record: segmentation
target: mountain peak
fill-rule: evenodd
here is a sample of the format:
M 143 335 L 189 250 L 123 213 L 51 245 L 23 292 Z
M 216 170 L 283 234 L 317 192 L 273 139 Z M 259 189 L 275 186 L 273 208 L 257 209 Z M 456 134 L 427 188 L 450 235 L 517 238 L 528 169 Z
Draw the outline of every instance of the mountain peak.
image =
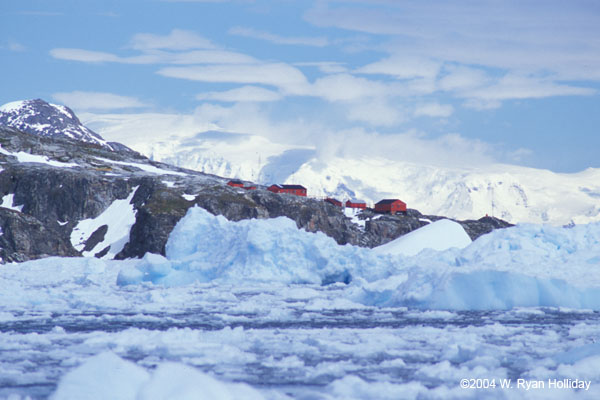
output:
M 72 110 L 66 106 L 53 104 L 47 102 L 41 99 L 33 99 L 11 102 L 0 106 L 0 125 L 11 127 L 27 133 L 53 138 L 62 137 L 78 140 L 89 143 L 94 143 L 105 147 L 112 148 L 100 135 L 94 132 L 83 125 Z

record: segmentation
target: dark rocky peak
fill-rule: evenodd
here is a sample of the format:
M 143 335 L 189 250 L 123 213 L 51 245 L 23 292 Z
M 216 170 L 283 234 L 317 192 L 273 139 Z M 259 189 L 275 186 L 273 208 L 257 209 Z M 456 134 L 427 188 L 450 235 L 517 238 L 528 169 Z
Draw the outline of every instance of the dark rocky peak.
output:
M 78 140 L 83 142 L 96 144 L 113 150 L 111 144 L 107 142 L 98 134 L 89 129 L 83 125 L 71 109 L 65 106 L 52 104 L 40 99 L 17 101 L 8 103 L 0 107 L 0 125 L 11 127 L 27 133 L 45 137 L 58 138 L 66 138 Z

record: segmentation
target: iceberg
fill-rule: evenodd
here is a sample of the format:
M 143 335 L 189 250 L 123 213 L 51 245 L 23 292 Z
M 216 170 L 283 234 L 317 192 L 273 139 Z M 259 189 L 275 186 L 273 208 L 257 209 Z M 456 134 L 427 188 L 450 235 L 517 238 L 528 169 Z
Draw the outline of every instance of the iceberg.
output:
M 564 228 L 528 224 L 492 232 L 467 245 L 464 231 L 449 221 L 429 225 L 383 250 L 337 245 L 334 240 L 321 233 L 310 233 L 298 229 L 293 221 L 283 217 L 266 220 L 227 221 L 223 216 L 215 216 L 195 206 L 177 224 L 166 245 L 166 256 L 148 255 L 140 261 L 121 270 L 117 282 L 121 286 L 146 282 L 170 286 L 209 282 L 235 284 L 278 282 L 284 284 L 347 284 L 340 295 L 361 305 L 393 307 L 404 306 L 427 309 L 470 310 L 506 309 L 517 307 L 564 307 L 600 310 L 600 223 Z M 427 243 L 443 242 L 443 251 L 426 248 Z M 418 255 L 404 255 L 406 247 L 413 251 L 420 246 Z

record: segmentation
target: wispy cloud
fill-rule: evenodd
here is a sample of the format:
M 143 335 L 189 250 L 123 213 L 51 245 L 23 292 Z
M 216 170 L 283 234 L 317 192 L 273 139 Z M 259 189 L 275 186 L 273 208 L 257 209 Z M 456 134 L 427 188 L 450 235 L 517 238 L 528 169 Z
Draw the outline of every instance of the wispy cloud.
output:
M 473 99 L 477 99 L 487 101 L 499 101 L 513 99 L 525 99 L 542 98 L 558 96 L 573 96 L 592 95 L 596 93 L 596 89 L 575 86 L 556 83 L 549 79 L 544 79 L 514 74 L 507 74 L 492 85 L 466 91 L 460 94 L 461 96 Z
M 384 99 L 380 98 L 368 101 L 356 101 L 346 105 L 346 113 L 348 120 L 353 121 L 366 123 L 375 127 L 389 127 L 397 125 L 405 121 L 407 118 L 406 112 L 398 107 L 392 105 Z
M 61 103 L 77 110 L 91 110 L 102 111 L 123 109 L 140 108 L 149 107 L 147 104 L 134 97 L 124 96 L 110 93 L 100 92 L 75 91 L 71 92 L 61 92 L 52 94 L 52 98 Z
M 308 85 L 307 79 L 301 71 L 285 63 L 264 63 L 260 64 L 218 65 L 179 67 L 169 67 L 158 70 L 158 74 L 168 77 L 184 79 L 205 82 L 231 83 L 252 84 L 260 84 L 278 87 L 279 89 L 288 94 L 304 94 Z
M 50 51 L 50 55 L 55 58 L 65 60 L 94 63 L 109 62 L 119 62 L 120 58 L 113 54 L 102 52 L 85 50 L 81 49 L 65 48 L 55 48 Z
M 196 34 L 196 33 L 189 31 L 174 29 L 167 35 L 159 35 L 148 33 L 139 33 L 133 36 L 130 45 L 131 48 L 138 50 L 155 50 L 159 49 L 166 50 L 179 50 L 202 49 L 213 49 L 217 47 L 209 40 Z
M 55 58 L 66 60 L 93 63 L 111 63 L 134 64 L 168 64 L 179 65 L 202 64 L 227 64 L 252 63 L 257 61 L 254 58 L 244 54 L 221 50 L 196 50 L 184 52 L 168 52 L 157 50 L 150 51 L 134 56 L 123 57 L 110 53 L 69 48 L 55 48 L 50 51 L 50 55 Z
M 316 96 L 324 98 L 330 101 L 354 101 L 362 99 L 367 100 L 375 98 L 380 98 L 390 96 L 390 86 L 383 82 L 370 80 L 345 73 L 346 74 L 338 74 L 328 75 L 318 79 L 314 83 L 311 87 L 310 94 Z
M 432 117 L 448 117 L 453 114 L 454 108 L 450 105 L 445 105 L 437 103 L 428 103 L 424 104 L 417 105 L 414 111 L 414 116 L 419 117 L 423 116 Z
M 55 48 L 50 51 L 50 55 L 54 58 L 73 61 L 93 63 L 151 64 L 166 64 L 181 65 L 204 64 L 249 64 L 258 61 L 249 55 L 219 48 L 209 40 L 190 31 L 174 29 L 168 35 L 159 35 L 147 33 L 140 33 L 133 36 L 127 48 L 138 54 L 124 56 L 106 52 L 74 48 Z
M 288 37 L 254 29 L 245 27 L 234 27 L 229 30 L 229 34 L 257 39 L 266 41 L 277 44 L 288 45 L 297 45 L 321 47 L 329 46 L 330 42 L 324 37 Z
M 441 62 L 435 62 L 427 58 L 395 55 L 395 56 L 385 58 L 357 69 L 356 72 L 363 74 L 376 74 L 389 75 L 399 79 L 424 78 L 435 78 L 441 69 Z
M 440 0 L 425 2 L 382 2 L 364 1 L 342 2 L 319 2 L 305 14 L 305 19 L 316 26 L 333 27 L 376 35 L 384 41 L 379 45 L 391 54 L 415 56 L 468 65 L 475 65 L 519 71 L 549 71 L 555 73 L 558 79 L 585 79 L 600 80 L 600 41 L 590 39 L 600 36 L 600 25 L 597 20 L 598 8 L 583 1 L 547 1 L 542 8 L 536 1 L 507 0 L 500 2 L 449 2 Z
M 206 103 L 201 105 L 191 114 L 116 114 L 112 115 L 92 114 L 84 114 L 85 122 L 109 140 L 119 141 L 147 154 L 151 151 L 152 144 L 147 138 L 153 138 L 154 143 L 162 141 L 166 143 L 192 136 L 200 131 L 217 129 L 230 132 L 241 132 L 263 137 L 274 143 L 281 144 L 282 151 L 289 147 L 312 145 L 317 151 L 318 161 L 338 157 L 375 159 L 400 160 L 426 165 L 456 166 L 488 164 L 507 157 L 498 148 L 482 141 L 470 139 L 458 134 L 448 134 L 435 138 L 414 130 L 384 134 L 362 128 L 340 129 L 332 129 L 319 122 L 300 118 L 280 120 L 276 119 L 257 103 L 236 103 L 229 106 L 223 106 Z M 385 111 L 380 108 L 374 108 L 375 117 L 386 118 Z M 526 150 L 516 152 L 513 156 L 526 156 Z M 365 111 L 367 119 L 369 109 Z
M 23 52 L 27 50 L 27 49 L 23 44 L 13 41 L 5 41 L 0 44 L 0 49 L 5 49 L 14 52 Z
M 277 92 L 263 88 L 254 86 L 244 86 L 226 91 L 201 93 L 195 97 L 199 100 L 207 100 L 227 102 L 270 102 L 277 101 L 283 98 L 281 94 Z
M 329 61 L 331 62 L 324 61 L 322 62 L 298 62 L 293 64 L 294 66 L 303 67 L 316 67 L 320 71 L 327 74 L 332 74 L 348 72 L 348 69 L 344 63 Z

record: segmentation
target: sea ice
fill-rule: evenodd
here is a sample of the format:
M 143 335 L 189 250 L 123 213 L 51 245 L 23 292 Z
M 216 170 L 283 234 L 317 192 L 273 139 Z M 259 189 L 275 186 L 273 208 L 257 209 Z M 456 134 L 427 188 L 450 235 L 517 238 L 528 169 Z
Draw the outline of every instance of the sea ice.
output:
M 262 400 L 263 396 L 248 385 L 222 382 L 187 365 L 176 363 L 164 363 L 158 366 L 151 374 L 144 369 L 131 362 L 124 360 L 112 353 L 106 352 L 92 357 L 62 377 L 55 393 L 51 396 L 51 400 L 170 400 L 234 400 L 238 399 L 253 400 Z

